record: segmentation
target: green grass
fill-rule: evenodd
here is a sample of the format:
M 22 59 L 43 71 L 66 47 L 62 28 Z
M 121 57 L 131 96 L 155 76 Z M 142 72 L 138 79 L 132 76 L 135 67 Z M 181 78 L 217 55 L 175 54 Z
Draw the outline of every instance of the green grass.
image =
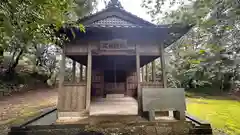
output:
M 236 100 L 229 99 L 222 97 L 190 97 L 188 98 L 187 99 L 187 109 L 188 113 L 200 119 L 205 120 L 211 123 L 212 127 L 218 129 L 222 130 L 226 133 L 232 135 L 240 135 L 240 102 Z

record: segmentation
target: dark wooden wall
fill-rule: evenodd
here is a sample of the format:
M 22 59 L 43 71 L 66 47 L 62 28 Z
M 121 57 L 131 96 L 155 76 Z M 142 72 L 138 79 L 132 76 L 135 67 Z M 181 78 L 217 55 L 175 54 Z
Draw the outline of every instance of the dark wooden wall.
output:
M 92 79 L 92 92 L 91 92 L 93 97 L 103 97 L 105 93 L 106 94 L 124 94 L 127 96 L 132 96 L 132 97 L 136 96 L 137 92 L 137 77 L 136 72 L 129 72 L 127 73 L 126 82 L 120 82 L 116 84 L 117 88 L 115 88 L 115 83 L 113 82 L 104 82 L 104 72 L 100 70 L 93 70 Z
M 135 72 L 129 72 L 127 78 L 127 95 L 130 96 L 135 97 L 137 94 L 137 73 Z
M 92 73 L 92 86 L 91 90 L 92 88 L 91 94 L 92 92 L 92 96 L 98 97 L 102 97 L 104 94 L 104 77 L 103 72 L 102 72 L 99 70 L 93 70 Z

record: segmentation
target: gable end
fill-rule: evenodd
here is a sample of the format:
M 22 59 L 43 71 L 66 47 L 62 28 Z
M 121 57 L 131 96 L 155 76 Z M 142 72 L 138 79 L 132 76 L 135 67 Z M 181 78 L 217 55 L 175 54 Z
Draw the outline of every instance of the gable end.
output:
M 78 23 L 82 23 L 84 25 L 88 26 L 92 24 L 97 22 L 98 21 L 103 20 L 107 18 L 109 19 L 109 18 L 114 16 L 115 18 L 110 18 L 116 21 L 116 18 L 120 19 L 122 19 L 118 21 L 121 21 L 123 23 L 129 22 L 130 23 L 135 24 L 135 26 L 147 26 L 152 27 L 157 26 L 153 24 L 136 16 L 136 15 L 131 14 L 131 13 L 126 11 L 126 10 L 114 7 L 110 7 L 112 8 L 107 8 L 101 11 L 89 16 L 87 16 L 79 20 L 78 19 Z
M 88 26 L 95 26 L 93 27 L 98 26 L 140 26 L 137 24 L 135 24 L 131 22 L 124 20 L 123 19 L 116 16 L 110 16 L 112 17 L 108 17 L 101 20 L 98 20 L 92 23 L 93 24 L 85 25 Z

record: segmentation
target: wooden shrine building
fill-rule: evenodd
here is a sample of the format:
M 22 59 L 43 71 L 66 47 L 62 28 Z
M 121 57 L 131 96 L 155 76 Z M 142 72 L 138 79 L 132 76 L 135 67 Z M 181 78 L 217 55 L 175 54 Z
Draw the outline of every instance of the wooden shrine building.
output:
M 58 99 L 58 103 L 57 107 L 58 111 L 58 118 L 65 117 L 77 118 L 90 115 L 91 103 L 97 98 L 104 98 L 117 96 L 132 97 L 136 102 L 138 107 L 137 112 L 139 114 L 143 113 L 142 94 L 143 88 L 167 88 L 167 83 L 164 54 L 164 49 L 170 45 L 186 33 L 191 27 L 177 24 L 165 25 L 156 25 L 140 18 L 126 11 L 117 3 L 113 1 L 112 5 L 108 5 L 104 10 L 83 18 L 78 21 L 85 26 L 85 32 L 81 32 L 78 28 L 66 28 L 61 31 L 69 37 L 70 41 L 65 44 L 63 48 L 62 58 L 61 62 Z M 72 67 L 72 77 L 71 82 L 64 80 L 65 75 L 66 57 L 70 58 L 73 62 Z M 161 61 L 161 72 L 162 79 L 156 81 L 156 72 L 154 60 L 160 57 Z M 152 62 L 152 77 L 151 82 L 145 76 L 149 70 L 143 72 L 142 68 Z M 79 74 L 81 75 L 77 75 L 76 70 L 77 68 L 76 63 L 80 63 Z M 172 100 L 170 96 L 168 100 Z

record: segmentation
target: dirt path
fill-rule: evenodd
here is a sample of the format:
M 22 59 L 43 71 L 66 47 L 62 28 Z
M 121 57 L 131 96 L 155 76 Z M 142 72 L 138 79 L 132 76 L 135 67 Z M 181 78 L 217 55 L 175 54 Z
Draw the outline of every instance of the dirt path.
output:
M 17 94 L 7 97 L 2 98 L 4 99 L 0 99 L 0 125 L 5 124 L 19 117 L 24 116 L 31 115 L 31 113 L 35 113 L 41 110 L 42 109 L 53 106 L 55 106 L 57 101 L 57 91 L 54 89 L 40 89 L 42 90 L 30 91 L 25 93 Z

